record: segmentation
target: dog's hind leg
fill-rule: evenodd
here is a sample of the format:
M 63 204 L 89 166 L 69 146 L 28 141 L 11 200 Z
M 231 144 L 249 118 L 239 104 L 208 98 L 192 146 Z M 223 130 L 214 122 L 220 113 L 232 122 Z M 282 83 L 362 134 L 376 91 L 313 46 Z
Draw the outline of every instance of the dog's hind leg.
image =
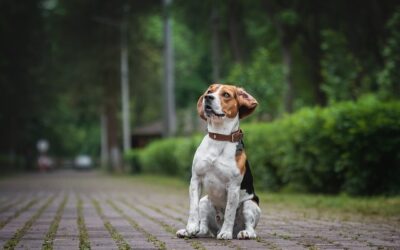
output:
M 257 237 L 255 230 L 255 228 L 257 225 L 260 217 L 261 211 L 259 207 L 255 202 L 251 200 L 248 200 L 243 203 L 243 216 L 244 220 L 245 230 L 240 231 L 237 236 L 238 239 L 253 239 Z

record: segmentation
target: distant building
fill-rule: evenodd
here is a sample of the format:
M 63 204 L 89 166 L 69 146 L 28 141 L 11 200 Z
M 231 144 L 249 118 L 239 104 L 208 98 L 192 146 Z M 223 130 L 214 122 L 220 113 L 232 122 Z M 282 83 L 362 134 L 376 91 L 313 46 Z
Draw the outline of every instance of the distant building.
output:
M 152 123 L 138 127 L 134 128 L 134 129 L 131 136 L 131 142 L 132 148 L 140 148 L 144 147 L 151 142 L 155 140 L 160 139 L 162 138 L 163 130 L 163 124 L 161 120 L 160 121 L 156 121 Z

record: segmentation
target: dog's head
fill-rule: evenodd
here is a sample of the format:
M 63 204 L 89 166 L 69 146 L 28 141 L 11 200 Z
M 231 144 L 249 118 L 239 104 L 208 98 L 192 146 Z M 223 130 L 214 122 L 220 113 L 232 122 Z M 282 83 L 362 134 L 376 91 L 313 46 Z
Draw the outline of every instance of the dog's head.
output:
M 216 84 L 212 84 L 199 99 L 197 104 L 197 108 L 199 116 L 204 120 L 211 119 L 217 119 L 222 120 L 226 118 L 234 118 L 238 116 L 240 120 L 241 119 L 249 115 L 254 111 L 258 104 L 255 98 L 250 95 L 242 88 L 231 85 Z

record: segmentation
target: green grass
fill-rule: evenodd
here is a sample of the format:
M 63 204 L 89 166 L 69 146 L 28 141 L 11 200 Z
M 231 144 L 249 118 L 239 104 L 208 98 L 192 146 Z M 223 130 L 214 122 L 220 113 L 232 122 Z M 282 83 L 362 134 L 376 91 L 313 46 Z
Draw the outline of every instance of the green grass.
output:
M 30 219 L 26 222 L 25 223 L 22 228 L 18 229 L 12 237 L 12 238 L 8 240 L 4 246 L 4 249 L 14 249 L 17 245 L 26 232 L 31 228 L 34 223 L 42 214 L 53 201 L 55 199 L 56 195 L 52 195 L 54 196 L 48 198 L 46 202 L 38 209 Z
M 176 177 L 171 176 L 157 175 L 143 174 L 137 175 L 126 175 L 114 174 L 113 177 L 122 181 L 127 181 L 131 183 L 136 183 L 147 186 L 155 188 L 163 189 L 167 186 L 169 190 L 173 189 L 180 190 L 187 192 L 189 187 L 189 181 L 191 180 L 185 181 L 183 181 L 183 180 Z
M 323 195 L 313 194 L 291 193 L 273 193 L 263 192 L 256 190 L 257 194 L 260 198 L 261 205 L 266 207 L 281 208 L 298 211 L 316 210 L 322 214 L 355 214 L 363 216 L 374 216 L 387 218 L 400 216 L 400 196 L 388 197 L 378 196 L 380 197 L 352 197 L 344 194 L 338 195 Z M 123 176 L 114 176 L 114 178 L 129 182 L 133 184 L 137 183 L 152 188 L 167 192 L 173 191 L 188 194 L 189 181 L 184 181 L 176 177 L 163 176 L 157 175 L 147 175 Z
M 268 193 L 263 192 L 258 193 L 261 203 L 268 206 L 268 204 L 286 207 L 289 209 L 313 209 L 326 213 L 331 212 L 355 214 L 366 216 L 378 216 L 385 217 L 400 216 L 400 197 L 352 197 L 343 194 L 334 196 L 330 195 L 297 194 L 277 193 Z
M 90 250 L 91 249 L 89 237 L 85 223 L 83 212 L 83 202 L 79 195 L 77 195 L 77 212 L 78 218 L 77 216 L 77 221 L 79 232 L 79 249 L 88 250 Z
M 42 250 L 49 250 L 53 249 L 53 244 L 54 238 L 57 232 L 60 221 L 66 204 L 68 200 L 68 196 L 67 194 L 63 196 L 65 197 L 61 203 L 58 208 L 55 216 L 49 228 L 48 232 L 45 237 L 44 242 L 42 246 Z

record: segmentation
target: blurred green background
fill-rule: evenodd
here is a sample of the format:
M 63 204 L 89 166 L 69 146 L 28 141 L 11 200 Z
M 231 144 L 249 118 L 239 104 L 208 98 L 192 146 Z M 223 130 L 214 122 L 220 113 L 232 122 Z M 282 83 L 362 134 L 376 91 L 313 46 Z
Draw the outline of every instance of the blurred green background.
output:
M 259 188 L 270 190 L 294 190 L 310 192 L 365 194 L 399 194 L 400 189 L 400 3 L 396 0 L 333 1 L 265 0 L 146 1 L 132 0 L 34 0 L 28 1 L 0 0 L 0 161 L 1 173 L 36 169 L 39 154 L 36 145 L 39 139 L 46 139 L 50 145 L 48 155 L 52 157 L 55 167 L 69 167 L 76 156 L 87 155 L 94 159 L 94 166 L 102 166 L 111 171 L 159 173 L 189 178 L 192 155 L 205 128 L 196 115 L 196 100 L 213 81 L 229 82 L 243 87 L 257 99 L 260 105 L 254 115 L 245 120 L 246 145 Z M 123 148 L 123 114 L 121 110 L 121 67 L 125 62 L 129 72 L 129 148 Z M 173 107 L 172 128 L 165 119 L 165 106 Z M 127 48 L 127 61 L 123 61 L 121 48 Z M 168 88 L 172 88 L 174 96 L 168 96 Z

